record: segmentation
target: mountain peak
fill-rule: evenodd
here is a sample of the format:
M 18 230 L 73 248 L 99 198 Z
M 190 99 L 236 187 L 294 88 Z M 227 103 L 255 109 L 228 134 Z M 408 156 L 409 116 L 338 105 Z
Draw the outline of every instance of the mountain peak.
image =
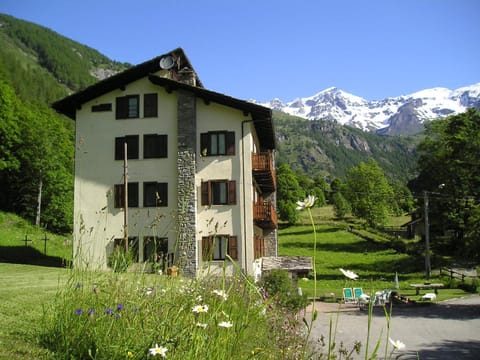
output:
M 453 90 L 441 87 L 426 89 L 407 95 L 375 101 L 368 101 L 363 98 L 344 91 L 336 87 L 330 87 L 321 91 L 310 97 L 298 98 L 289 102 L 284 102 L 277 98 L 261 105 L 296 116 L 308 119 L 317 119 L 334 120 L 343 125 L 348 125 L 367 131 L 374 131 L 390 135 L 409 134 L 421 131 L 424 122 L 430 120 L 464 112 L 470 107 L 480 108 L 480 83 Z M 408 117 L 404 114 L 408 107 Z M 395 123 L 391 130 L 392 121 Z

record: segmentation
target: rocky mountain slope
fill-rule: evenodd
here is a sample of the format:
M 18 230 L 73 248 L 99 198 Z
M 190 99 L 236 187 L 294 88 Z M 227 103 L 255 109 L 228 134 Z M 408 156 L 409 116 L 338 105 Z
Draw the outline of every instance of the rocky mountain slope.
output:
M 289 102 L 283 102 L 279 99 L 275 99 L 261 105 L 293 115 L 309 119 L 333 120 L 343 125 L 347 125 L 367 131 L 376 132 L 386 135 L 396 135 L 415 134 L 423 129 L 423 122 L 463 112 L 468 108 L 474 107 L 480 110 L 480 83 L 472 85 L 453 90 L 445 88 L 435 88 L 422 90 L 409 95 L 405 95 L 381 100 L 368 101 L 360 97 L 353 95 L 334 87 L 322 91 L 312 96 L 304 98 L 298 98 Z

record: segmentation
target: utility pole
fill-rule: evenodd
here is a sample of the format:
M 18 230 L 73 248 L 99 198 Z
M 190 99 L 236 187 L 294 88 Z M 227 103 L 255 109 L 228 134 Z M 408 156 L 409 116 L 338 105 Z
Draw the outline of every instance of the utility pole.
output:
M 128 252 L 128 247 L 129 249 L 128 242 L 128 163 L 127 165 L 128 148 L 127 141 L 125 141 L 124 144 L 124 199 L 124 236 L 125 248 L 125 252 Z
M 429 204 L 428 193 L 427 191 L 423 191 L 424 203 L 424 218 L 425 246 L 425 270 L 426 280 L 430 279 L 430 273 L 431 269 L 430 262 L 430 258 L 429 229 L 429 220 L 428 215 L 429 209 L 428 211 Z

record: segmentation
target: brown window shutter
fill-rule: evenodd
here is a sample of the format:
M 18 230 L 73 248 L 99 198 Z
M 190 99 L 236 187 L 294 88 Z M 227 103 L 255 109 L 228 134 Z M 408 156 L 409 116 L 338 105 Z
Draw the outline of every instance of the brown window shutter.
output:
M 213 237 L 209 236 L 205 237 L 202 237 L 202 260 L 205 261 L 209 261 L 212 259 L 213 243 Z
M 115 138 L 115 160 L 124 160 L 124 143 L 126 142 L 126 138 L 124 137 L 119 137 Z
M 209 146 L 209 134 L 207 133 L 202 133 L 200 137 L 200 153 L 202 156 L 206 156 L 208 155 L 210 151 Z
M 127 97 L 117 97 L 116 100 L 116 119 L 126 119 L 128 116 L 128 102 Z
M 114 207 L 117 208 L 123 208 L 124 206 L 124 185 L 120 184 L 116 184 L 115 186 L 114 184 Z
M 227 151 L 227 155 L 235 155 L 235 133 L 233 132 L 227 132 L 226 137 Z
M 144 94 L 144 117 L 157 117 L 158 115 L 158 98 L 156 93 L 151 93 L 153 94 Z
M 210 182 L 206 181 L 208 182 L 202 182 L 201 185 L 201 204 L 202 206 L 206 206 L 211 205 L 210 200 L 211 196 L 210 195 Z
M 229 236 L 228 247 L 228 254 L 233 260 L 237 260 L 238 259 L 237 236 Z
M 227 200 L 229 205 L 233 205 L 236 204 L 236 185 L 234 180 L 230 181 L 228 181 L 228 200 Z

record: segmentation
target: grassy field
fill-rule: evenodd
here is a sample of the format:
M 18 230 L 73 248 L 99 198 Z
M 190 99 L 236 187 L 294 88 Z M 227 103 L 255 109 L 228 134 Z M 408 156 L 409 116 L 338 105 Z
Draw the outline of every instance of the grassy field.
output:
M 69 237 L 48 234 L 47 255 L 43 255 L 45 232 L 34 227 L 16 216 L 0 212 L 0 300 L 0 359 L 35 359 L 44 357 L 45 352 L 37 343 L 37 336 L 45 306 L 51 302 L 69 275 L 70 269 L 52 266 L 68 263 L 71 259 L 71 245 Z M 367 292 L 389 288 L 393 290 L 395 272 L 398 272 L 400 293 L 415 300 L 419 297 L 409 285 L 414 282 L 424 282 L 423 259 L 413 257 L 389 248 L 383 244 L 374 243 L 360 238 L 350 231 L 347 224 L 333 221 L 330 208 L 314 209 L 317 237 L 316 267 L 317 271 L 317 297 L 332 293 L 340 299 L 344 287 L 360 286 Z M 311 225 L 301 225 L 279 229 L 279 255 L 313 255 L 313 234 Z M 443 289 L 439 291 L 438 300 L 464 296 L 468 293 L 458 289 Z M 306 280 L 299 280 L 299 286 L 309 295 L 313 295 L 313 278 Z M 351 270 L 359 275 L 359 279 L 354 282 L 345 278 L 338 268 Z M 34 254 L 33 265 L 19 264 L 28 260 L 24 257 Z M 25 246 L 22 241 L 26 236 L 34 241 Z M 302 212 L 302 223 L 308 224 L 308 220 Z M 444 282 L 444 278 L 431 280 Z
M 16 264 L 0 263 L 0 311 L 0 359 L 36 359 L 42 357 L 43 351 L 36 343 L 36 337 L 42 316 L 43 306 L 51 302 L 60 287 L 66 279 L 67 270 L 63 268 Z

